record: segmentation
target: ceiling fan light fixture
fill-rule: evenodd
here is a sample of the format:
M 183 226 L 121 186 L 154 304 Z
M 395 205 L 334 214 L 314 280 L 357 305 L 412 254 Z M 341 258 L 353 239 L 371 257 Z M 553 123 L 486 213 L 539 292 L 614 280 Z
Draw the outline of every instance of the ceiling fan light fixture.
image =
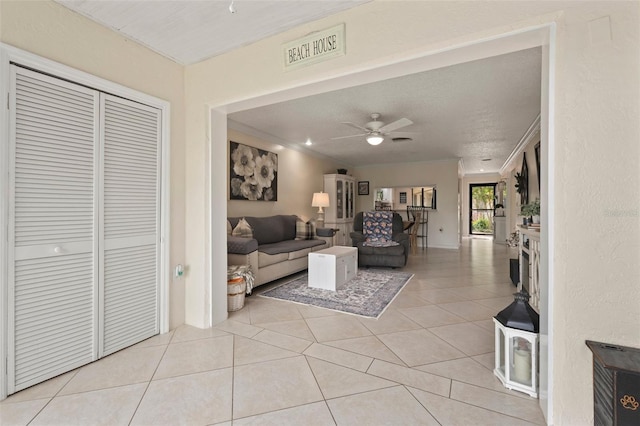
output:
M 378 145 L 384 141 L 384 137 L 382 135 L 376 134 L 371 134 L 366 137 L 366 141 L 371 145 Z

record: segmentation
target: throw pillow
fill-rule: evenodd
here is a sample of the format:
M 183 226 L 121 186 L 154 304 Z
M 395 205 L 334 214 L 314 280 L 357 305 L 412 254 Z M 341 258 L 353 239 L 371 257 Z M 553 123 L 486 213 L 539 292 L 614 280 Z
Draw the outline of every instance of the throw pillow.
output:
M 233 230 L 231 224 L 229 220 L 227 220 L 227 235 L 232 235 Z
M 315 231 L 315 227 L 313 223 L 309 221 L 305 223 L 303 220 L 299 219 L 296 222 L 296 240 L 308 240 L 315 239 L 316 236 Z
M 235 228 L 233 229 L 232 234 L 234 236 L 242 237 L 247 238 L 253 238 L 253 233 L 251 227 L 247 221 L 243 218 L 239 220 L 239 221 Z

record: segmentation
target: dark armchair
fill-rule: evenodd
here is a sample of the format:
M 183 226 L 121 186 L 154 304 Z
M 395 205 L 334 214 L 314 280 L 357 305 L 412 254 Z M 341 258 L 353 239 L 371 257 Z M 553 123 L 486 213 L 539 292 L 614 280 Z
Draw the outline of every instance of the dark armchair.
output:
M 393 214 L 392 227 L 392 240 L 400 244 L 396 246 L 382 247 L 375 247 L 363 245 L 365 241 L 365 237 L 363 233 L 363 212 L 360 212 L 355 215 L 353 227 L 354 231 L 350 233 L 353 246 L 358 248 L 358 262 L 359 266 L 382 266 L 395 268 L 406 266 L 407 258 L 410 249 L 409 244 L 409 235 L 403 232 L 403 221 L 401 216 L 396 213 Z

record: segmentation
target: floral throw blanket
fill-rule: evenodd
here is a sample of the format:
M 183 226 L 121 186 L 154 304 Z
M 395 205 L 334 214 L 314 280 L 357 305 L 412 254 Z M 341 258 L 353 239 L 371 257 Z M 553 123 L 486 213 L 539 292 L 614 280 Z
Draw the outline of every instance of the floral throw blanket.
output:
M 365 241 L 362 245 L 377 247 L 386 247 L 399 245 L 400 244 L 392 240 L 392 226 L 393 212 L 383 211 L 370 211 L 366 212 L 363 212 L 363 234 L 365 237 Z

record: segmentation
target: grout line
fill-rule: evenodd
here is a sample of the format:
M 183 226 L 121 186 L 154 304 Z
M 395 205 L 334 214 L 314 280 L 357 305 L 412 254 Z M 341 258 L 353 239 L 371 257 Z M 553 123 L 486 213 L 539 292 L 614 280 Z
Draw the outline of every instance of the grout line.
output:
M 163 360 L 166 354 L 170 344 L 167 344 L 159 361 L 150 377 L 139 401 L 132 413 L 131 418 L 128 423 L 129 426 L 131 423 L 135 417 L 140 406 L 150 386 L 151 382 Z M 172 338 L 173 340 L 173 335 Z

